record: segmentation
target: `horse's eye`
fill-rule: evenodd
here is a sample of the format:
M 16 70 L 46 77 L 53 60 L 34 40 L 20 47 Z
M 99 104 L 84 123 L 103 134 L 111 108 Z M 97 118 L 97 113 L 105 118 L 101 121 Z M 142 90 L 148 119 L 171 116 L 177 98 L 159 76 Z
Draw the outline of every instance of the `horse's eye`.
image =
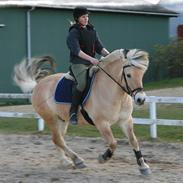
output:
M 131 74 L 127 74 L 127 77 L 130 78 L 131 78 Z

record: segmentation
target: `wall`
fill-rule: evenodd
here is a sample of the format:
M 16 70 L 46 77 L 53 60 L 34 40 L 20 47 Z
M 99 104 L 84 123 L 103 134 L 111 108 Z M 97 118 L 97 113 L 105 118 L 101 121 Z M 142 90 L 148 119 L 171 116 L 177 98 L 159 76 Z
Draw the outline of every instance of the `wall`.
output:
M 124 48 L 131 49 L 136 48 L 145 50 L 150 53 L 150 65 L 148 70 L 145 75 L 144 82 L 153 81 L 154 75 L 156 74 L 153 62 L 153 57 L 154 45 L 159 44 L 164 44 L 168 43 L 169 39 L 168 37 L 169 31 L 168 27 L 169 21 L 168 17 L 157 16 L 145 15 L 123 14 L 110 13 L 110 17 L 108 13 L 100 13 L 93 16 L 93 21 L 96 27 L 99 31 L 100 36 L 107 48 L 113 50 L 119 48 Z
M 12 75 L 12 66 L 16 64 L 15 63 L 19 61 L 24 57 L 26 56 L 26 44 L 25 40 L 26 36 L 25 25 L 25 15 L 24 17 L 25 12 L 24 10 L 12 9 L 0 9 L 0 23 L 2 23 L 6 25 L 5 27 L 1 28 L 0 29 L 0 92 L 10 92 L 14 86 L 13 87 L 13 82 L 11 77 Z
M 156 44 L 164 44 L 168 42 L 168 17 L 144 15 L 125 14 L 117 13 L 91 12 L 90 17 L 90 21 L 94 24 L 105 47 L 111 51 L 120 48 L 137 48 L 145 50 L 151 53 L 153 52 L 153 46 Z M 69 62 L 69 52 L 66 43 L 66 38 L 69 26 L 69 20 L 73 20 L 72 15 L 72 11 L 57 9 L 37 8 L 31 12 L 31 28 L 32 56 L 49 55 L 55 58 L 57 65 L 57 72 L 65 72 L 68 70 Z M 26 14 L 27 8 L 8 8 L 4 9 L 0 9 L 0 23 L 6 24 L 7 26 L 0 29 L 0 42 L 1 64 L 0 71 L 1 75 L 0 82 L 0 92 L 15 92 L 20 91 L 18 87 L 14 86 L 11 77 L 13 66 L 27 55 L 26 50 Z M 154 75 L 155 73 L 153 69 L 154 67 L 153 62 L 151 62 L 149 69 L 145 77 L 145 82 L 153 80 Z

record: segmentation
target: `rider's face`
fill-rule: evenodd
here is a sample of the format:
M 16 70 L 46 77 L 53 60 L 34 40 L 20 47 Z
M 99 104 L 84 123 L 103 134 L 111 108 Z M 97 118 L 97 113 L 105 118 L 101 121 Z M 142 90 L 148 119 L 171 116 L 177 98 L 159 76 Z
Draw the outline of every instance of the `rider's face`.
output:
M 86 15 L 83 15 L 78 18 L 78 22 L 83 26 L 86 26 L 88 23 L 89 18 L 88 14 L 84 14 Z

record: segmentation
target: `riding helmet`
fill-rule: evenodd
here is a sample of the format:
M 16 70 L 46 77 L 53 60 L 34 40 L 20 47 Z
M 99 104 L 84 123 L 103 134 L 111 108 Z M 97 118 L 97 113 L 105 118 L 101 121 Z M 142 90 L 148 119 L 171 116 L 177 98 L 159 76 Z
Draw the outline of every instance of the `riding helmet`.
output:
M 87 8 L 83 7 L 76 7 L 73 12 L 73 16 L 75 21 L 78 21 L 78 18 L 82 16 L 83 15 L 89 14 L 89 10 L 88 12 Z

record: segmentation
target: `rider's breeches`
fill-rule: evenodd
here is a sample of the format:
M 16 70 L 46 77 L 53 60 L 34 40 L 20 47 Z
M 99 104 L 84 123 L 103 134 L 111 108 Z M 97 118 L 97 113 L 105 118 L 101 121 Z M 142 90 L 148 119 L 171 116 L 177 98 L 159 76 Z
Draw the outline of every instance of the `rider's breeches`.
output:
M 79 90 L 81 92 L 83 92 L 86 86 L 87 82 L 87 70 L 89 66 L 82 64 L 72 64 L 71 67 L 73 73 L 75 77 L 77 83 L 76 87 L 78 91 Z

